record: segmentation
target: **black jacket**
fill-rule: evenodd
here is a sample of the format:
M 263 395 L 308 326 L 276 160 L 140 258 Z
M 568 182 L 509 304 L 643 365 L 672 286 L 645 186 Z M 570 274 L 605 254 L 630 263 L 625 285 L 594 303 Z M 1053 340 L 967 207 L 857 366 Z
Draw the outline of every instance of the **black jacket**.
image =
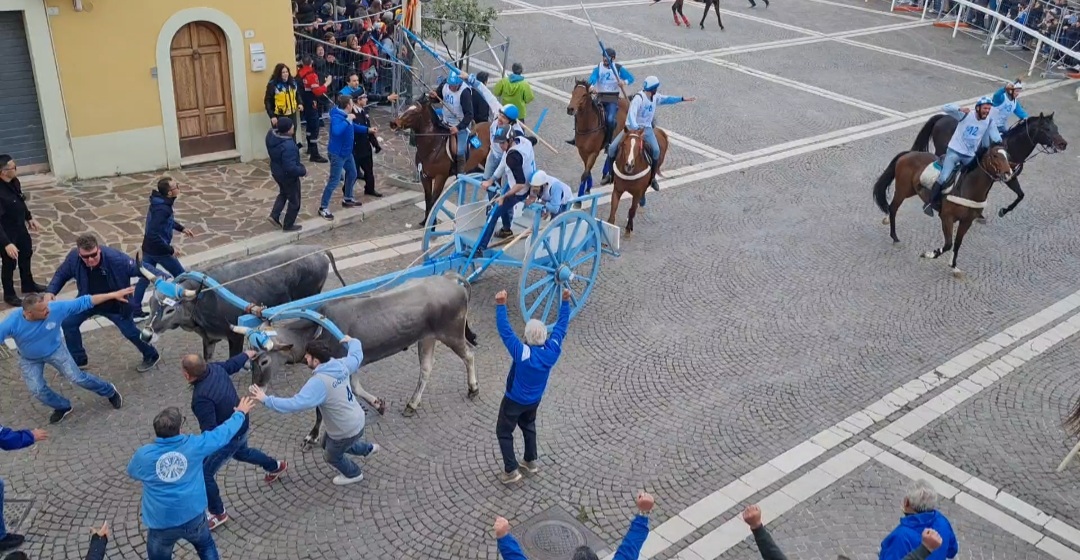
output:
M 21 242 L 26 243 L 31 239 L 27 227 L 27 223 L 32 217 L 26 203 L 19 179 L 15 178 L 10 182 L 6 182 L 0 179 L 0 247 L 13 243 L 17 245 Z
M 354 158 L 361 157 L 372 157 L 372 147 L 377 151 L 381 151 L 381 147 L 375 134 L 368 133 L 364 134 L 354 133 L 354 141 L 353 150 Z M 364 109 L 357 109 L 352 112 L 356 115 L 353 122 L 370 128 L 370 117 L 366 108 Z M 372 97 L 369 96 L 369 103 Z
M 275 180 L 288 181 L 295 180 L 307 175 L 306 169 L 300 160 L 300 153 L 294 138 L 281 136 L 270 130 L 267 134 L 265 142 L 270 161 L 271 173 Z
M 144 255 L 158 256 L 175 255 L 175 249 L 171 246 L 174 232 L 181 232 L 185 230 L 184 226 L 175 221 L 173 208 L 174 198 L 165 197 L 155 190 L 150 194 L 149 207 L 146 219 L 143 241 L 141 247 Z

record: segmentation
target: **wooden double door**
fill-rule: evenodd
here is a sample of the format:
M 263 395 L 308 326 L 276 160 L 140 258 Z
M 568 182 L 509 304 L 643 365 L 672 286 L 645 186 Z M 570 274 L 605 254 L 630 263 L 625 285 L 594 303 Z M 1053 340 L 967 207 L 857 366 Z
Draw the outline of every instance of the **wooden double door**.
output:
M 224 33 L 218 26 L 208 22 L 192 22 L 180 29 L 171 42 L 171 62 L 181 153 L 182 157 L 232 150 L 236 148 L 228 50 Z

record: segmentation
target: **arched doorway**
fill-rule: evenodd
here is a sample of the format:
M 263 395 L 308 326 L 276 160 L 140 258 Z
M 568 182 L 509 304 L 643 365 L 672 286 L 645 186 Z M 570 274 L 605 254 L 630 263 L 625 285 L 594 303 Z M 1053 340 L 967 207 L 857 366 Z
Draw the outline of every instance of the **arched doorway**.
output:
M 181 157 L 232 150 L 236 148 L 228 52 L 225 35 L 219 27 L 209 22 L 199 21 L 186 24 L 174 36 L 171 43 L 170 52 Z

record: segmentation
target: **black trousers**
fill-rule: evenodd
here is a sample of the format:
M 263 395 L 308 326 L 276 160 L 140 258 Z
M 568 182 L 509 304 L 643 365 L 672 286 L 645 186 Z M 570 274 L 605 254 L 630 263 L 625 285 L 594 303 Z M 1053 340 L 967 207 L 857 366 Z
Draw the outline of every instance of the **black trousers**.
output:
M 6 298 L 11 297 L 17 297 L 13 282 L 15 269 L 19 268 L 21 286 L 24 291 L 28 288 L 33 288 L 36 284 L 32 276 L 31 259 L 33 254 L 32 241 L 28 233 L 24 236 L 10 237 L 19 252 L 17 259 L 10 259 L 1 246 L 0 253 L 2 260 L 0 267 L 0 281 L 2 281 L 3 296 Z
M 705 4 L 701 21 L 700 20 L 699 26 L 703 26 L 708 14 L 708 11 L 711 5 L 714 10 L 716 14 L 719 26 L 723 29 L 723 25 L 719 11 L 718 0 L 705 0 Z
M 367 152 L 354 150 L 353 157 L 359 174 L 362 174 L 364 182 L 364 194 L 371 194 L 375 192 L 375 180 L 373 168 L 373 156 L 369 149 Z
M 537 449 L 535 423 L 539 403 L 527 406 L 521 405 L 503 396 L 496 427 L 496 433 L 504 463 L 504 471 L 508 473 L 518 469 L 518 463 L 515 456 L 513 435 L 515 428 L 520 428 L 523 434 L 524 444 L 524 460 L 528 462 L 537 460 Z
M 288 207 L 285 213 L 284 219 L 280 220 L 284 228 L 288 228 L 293 226 L 300 209 L 300 200 L 301 184 L 299 178 L 289 179 L 285 179 L 273 177 L 279 188 L 279 193 L 275 200 L 271 213 L 271 217 L 278 220 L 282 211 L 288 202 Z

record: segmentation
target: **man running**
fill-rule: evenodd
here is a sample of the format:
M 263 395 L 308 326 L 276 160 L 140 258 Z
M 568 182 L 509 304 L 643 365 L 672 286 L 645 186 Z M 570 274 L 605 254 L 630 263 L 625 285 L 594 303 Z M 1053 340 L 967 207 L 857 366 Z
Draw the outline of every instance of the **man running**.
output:
M 615 63 L 616 53 L 613 49 L 607 48 L 602 62 L 594 69 L 589 77 L 588 82 L 593 92 L 597 93 L 597 99 L 604 110 L 605 127 L 604 146 L 609 143 L 616 125 L 615 121 L 618 110 L 618 104 L 621 87 L 634 83 L 635 77 L 623 67 Z M 571 145 L 575 145 L 575 138 L 565 142 Z
M 983 143 L 984 135 L 989 135 L 991 142 L 998 143 L 1002 141 L 1000 134 L 989 117 L 993 105 L 990 97 L 982 97 L 975 103 L 975 111 L 971 111 L 967 108 L 960 108 L 953 103 L 943 107 L 944 112 L 959 122 L 951 138 L 941 166 L 941 172 L 934 185 L 929 201 L 924 207 L 924 213 L 929 216 L 933 216 L 934 209 L 940 211 L 940 201 L 945 182 L 949 180 L 958 165 L 967 165 L 974 159 L 977 150 Z
M 657 106 L 695 101 L 694 97 L 669 96 L 656 93 L 661 84 L 656 76 L 648 76 L 645 80 L 642 90 L 634 96 L 630 104 L 624 131 L 611 142 L 607 150 L 607 158 L 604 165 L 603 172 L 602 184 L 610 184 L 614 181 L 613 163 L 626 130 L 635 130 L 644 129 L 643 136 L 648 147 L 651 159 L 650 164 L 652 171 L 651 187 L 655 190 L 660 190 L 656 178 L 660 153 L 659 146 L 654 133 L 653 122 Z

